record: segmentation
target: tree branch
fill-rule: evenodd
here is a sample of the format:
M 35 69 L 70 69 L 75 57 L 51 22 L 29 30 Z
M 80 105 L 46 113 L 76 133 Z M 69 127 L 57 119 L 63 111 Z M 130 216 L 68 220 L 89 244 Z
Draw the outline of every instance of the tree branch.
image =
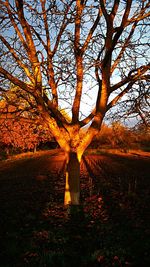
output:
M 134 82 L 130 82 L 125 89 L 121 92 L 108 104 L 106 109 L 107 111 L 115 105 L 127 92 L 131 89 L 133 84 L 134 84 Z
M 120 0 L 115 0 L 114 3 L 110 16 L 114 19 L 115 16 L 117 12 L 119 6 Z
M 90 30 L 84 43 L 81 49 L 81 53 L 83 54 L 86 50 L 90 41 L 95 30 L 99 22 L 102 12 L 101 13 L 101 8 L 100 8 L 97 16 L 93 25 Z
M 16 23 L 15 22 L 15 21 L 12 14 L 9 4 L 9 2 L 10 1 L 6 0 L 5 4 L 7 9 L 10 20 L 14 28 L 14 29 L 20 40 L 23 45 L 24 48 L 28 55 L 28 51 L 29 51 L 27 43 L 24 38 Z
M 100 0 L 101 9 L 104 16 L 107 22 L 108 22 L 108 20 L 109 16 L 105 7 L 105 4 L 106 0 Z
M 112 41 L 110 45 L 109 44 L 109 49 L 107 49 L 105 56 L 103 60 L 103 64 L 102 62 L 103 67 L 105 67 L 107 63 L 110 59 L 112 55 L 112 53 L 117 43 L 117 42 L 121 35 L 123 31 L 126 26 L 129 14 L 131 8 L 132 0 L 127 0 L 126 2 L 126 6 L 125 11 L 122 18 L 121 24 L 117 29 L 117 31 L 115 35 L 111 41 Z M 112 28 L 113 28 L 112 30 L 114 31 L 114 29 L 113 26 L 114 25 L 108 25 L 110 24 L 110 20 L 108 18 L 107 20 L 107 24 L 108 30 L 109 32 L 109 27 Z M 113 7 L 113 13 L 116 9 L 116 8 L 114 9 Z M 109 15 L 109 18 L 111 18 L 111 23 L 112 23 L 112 19 Z M 113 14 L 113 19 L 115 15 L 116 14 Z M 110 44 L 110 40 L 108 40 L 109 42 Z
M 28 53 L 32 64 L 34 67 L 37 62 L 38 64 L 38 57 L 36 55 L 36 50 L 32 36 L 32 34 L 30 28 L 30 27 L 24 16 L 23 4 L 23 0 L 15 0 L 17 11 L 19 19 L 19 21 L 21 25 L 27 42 L 28 46 Z
M 15 0 L 17 10 L 19 21 L 24 33 L 26 40 L 26 41 L 28 45 L 28 54 L 32 67 L 33 72 L 34 74 L 35 86 L 37 90 L 41 91 L 42 87 L 42 78 L 40 68 L 40 64 L 38 58 L 36 48 L 33 39 L 30 26 L 25 18 L 24 13 L 23 4 L 24 6 L 23 0 Z
M 7 79 L 17 86 L 18 86 L 24 90 L 29 93 L 33 96 L 35 97 L 33 91 L 33 87 L 29 85 L 15 77 L 10 73 L 1 67 L 0 68 L 0 73 Z
M 116 90 L 126 84 L 131 81 L 131 82 L 134 81 L 134 82 L 140 79 L 141 79 L 142 75 L 144 80 L 144 76 L 143 75 L 146 71 L 150 70 L 150 62 L 149 64 L 142 66 L 129 72 L 128 76 L 124 78 L 124 79 L 111 87 L 110 90 L 112 92 Z
M 135 22 L 132 26 L 131 30 L 122 47 L 120 52 L 119 53 L 119 54 L 114 63 L 112 67 L 111 68 L 111 73 L 113 73 L 113 72 L 119 63 L 123 55 L 123 53 L 124 53 L 129 42 L 133 35 L 137 25 L 137 22 Z
M 47 47 L 47 53 L 49 57 L 51 54 L 51 44 L 49 32 L 49 28 L 47 20 L 47 14 L 45 8 L 45 2 L 47 1 L 43 0 L 40 0 L 42 8 L 44 23 L 46 35 L 47 44 L 46 49 Z
M 74 49 L 76 64 L 76 75 L 77 79 L 76 90 L 75 96 L 72 108 L 72 122 L 74 123 L 78 123 L 79 121 L 79 112 L 81 97 L 82 93 L 83 79 L 83 60 L 81 51 L 80 46 L 80 35 L 81 23 L 81 19 L 83 8 L 83 6 L 80 0 L 76 0 L 76 5 L 77 11 L 76 9 L 75 24 L 75 30 L 74 45 Z
M 46 48 L 47 54 L 47 79 L 50 87 L 52 91 L 53 101 L 53 103 L 57 109 L 58 107 L 58 98 L 57 89 L 57 85 L 55 81 L 55 77 L 53 63 L 52 59 L 54 54 L 54 50 L 52 53 L 51 48 L 51 42 L 49 32 L 49 28 L 47 18 L 47 13 L 45 7 L 46 0 L 40 0 L 42 8 L 43 19 L 44 21 L 46 36 L 47 44 L 45 48 Z M 56 48 L 57 50 L 57 47 Z
M 66 22 L 67 16 L 67 15 L 70 9 L 72 4 L 74 1 L 75 0 L 72 0 L 70 4 L 68 4 L 66 9 L 62 23 L 60 27 L 59 33 L 58 33 L 56 41 L 54 46 L 53 53 L 52 51 L 53 57 L 56 52 L 58 48 L 58 46 L 60 42 L 60 40 L 65 29 L 68 24 L 67 20 Z
M 27 76 L 33 84 L 34 81 L 33 78 L 30 72 L 29 71 L 28 67 L 24 64 L 23 63 L 19 58 L 15 51 L 6 40 L 3 36 L 0 35 L 0 38 L 1 40 L 7 48 L 14 58 L 18 64 L 25 72 Z
M 79 122 L 79 125 L 82 127 L 88 124 L 94 117 L 96 113 L 96 109 L 95 107 L 92 111 L 86 118 Z
M 46 104 L 47 104 L 48 108 L 55 116 L 55 118 L 57 118 L 59 122 L 60 122 L 65 125 L 69 125 L 68 121 L 67 121 L 60 111 L 56 108 L 52 101 L 51 102 L 45 93 L 44 92 L 43 99 Z

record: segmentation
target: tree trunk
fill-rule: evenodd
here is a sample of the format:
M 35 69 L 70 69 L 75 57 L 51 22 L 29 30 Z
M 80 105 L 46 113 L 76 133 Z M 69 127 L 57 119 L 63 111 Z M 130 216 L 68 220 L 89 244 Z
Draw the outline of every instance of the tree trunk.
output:
M 37 146 L 35 144 L 33 151 L 35 154 L 37 150 Z
M 66 179 L 65 192 L 64 201 L 64 205 L 79 205 L 80 203 L 80 162 L 81 160 L 76 152 L 70 152 L 67 154 L 66 169 Z

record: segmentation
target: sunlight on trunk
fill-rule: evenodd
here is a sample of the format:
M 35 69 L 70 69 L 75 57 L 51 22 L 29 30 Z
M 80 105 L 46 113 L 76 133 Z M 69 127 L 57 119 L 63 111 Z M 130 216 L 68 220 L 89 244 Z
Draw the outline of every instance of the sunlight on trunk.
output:
M 80 203 L 80 160 L 79 162 L 77 153 L 73 152 L 71 152 L 68 154 L 68 158 L 66 164 L 66 181 L 65 190 L 64 205 L 79 205 Z

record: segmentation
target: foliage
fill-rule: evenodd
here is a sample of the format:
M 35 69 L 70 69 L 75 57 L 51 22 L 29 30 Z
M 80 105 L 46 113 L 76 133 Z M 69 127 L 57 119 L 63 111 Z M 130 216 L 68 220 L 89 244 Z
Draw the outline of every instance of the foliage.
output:
M 134 139 L 133 138 L 132 132 L 124 126 L 119 122 L 116 122 L 112 124 L 112 143 L 113 147 L 119 147 L 123 149 L 127 149 L 127 148 L 131 147 L 132 144 Z
M 137 144 L 139 144 L 144 150 L 149 151 L 150 151 L 150 128 L 148 127 L 144 127 L 146 126 L 142 124 L 140 125 L 133 130 L 135 132 L 136 140 L 135 140 Z
M 5 100 L 1 100 L 0 103 L 1 112 L 0 119 L 0 140 L 1 146 L 6 152 L 7 155 L 11 152 L 9 150 L 21 149 L 22 151 L 33 150 L 41 143 L 47 142 L 45 141 L 51 140 L 52 136 L 49 129 L 45 127 L 43 127 L 42 122 L 40 122 L 39 118 L 35 117 L 35 115 L 31 114 L 27 111 L 22 114 L 23 113 L 16 112 L 16 106 L 15 108 L 16 99 L 16 95 L 12 94 L 14 102 L 14 105 L 9 105 Z M 24 103 L 20 101 L 20 106 L 24 104 Z M 10 97 L 10 94 L 7 94 L 7 97 Z M 14 113 L 15 110 L 15 115 Z
M 48 131 L 45 130 L 39 126 L 36 125 L 32 122 L 25 119 L 19 119 L 19 121 L 16 120 L 16 119 L 10 118 L 9 119 L 1 120 L 0 131 L 0 142 L 4 145 L 9 148 L 10 147 L 19 148 L 23 151 L 29 150 L 33 149 L 38 146 L 40 142 L 45 142 L 51 138 L 51 136 Z
M 101 127 L 101 129 L 97 135 L 94 140 L 95 142 L 95 146 L 97 142 L 98 147 L 100 145 L 106 144 L 104 145 L 109 145 L 111 143 L 112 137 L 112 128 L 109 126 L 105 124 L 104 123 Z
M 108 126 L 105 124 L 103 124 L 101 130 L 97 136 L 96 136 L 91 145 L 92 147 L 96 148 L 100 148 L 103 146 L 111 148 L 117 148 L 121 149 L 125 151 L 133 147 L 134 144 L 137 139 L 137 134 L 133 130 L 128 128 L 123 125 L 118 121 L 115 122 L 114 122 L 109 126 Z

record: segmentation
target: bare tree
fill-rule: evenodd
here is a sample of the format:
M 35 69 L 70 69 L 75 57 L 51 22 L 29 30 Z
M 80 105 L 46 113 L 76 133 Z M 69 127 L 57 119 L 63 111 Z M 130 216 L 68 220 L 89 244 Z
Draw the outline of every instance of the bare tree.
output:
M 150 4 L 148 0 L 112 0 L 97 0 L 93 1 L 89 0 L 58 0 L 54 1 L 40 0 L 0 0 L 1 15 L 0 20 L 1 33 L 0 37 L 1 57 L 0 75 L 1 79 L 1 91 L 3 98 L 11 83 L 19 87 L 29 107 L 42 117 L 45 124 L 49 126 L 52 133 L 62 149 L 66 152 L 66 183 L 64 203 L 78 205 L 80 200 L 80 163 L 83 153 L 99 130 L 103 120 L 107 112 L 120 101 L 123 96 L 131 93 L 136 95 L 139 89 L 139 82 L 148 80 L 150 76 L 148 72 L 150 68 L 148 61 L 149 53 L 148 33 L 150 12 Z M 84 100 L 84 94 L 90 95 L 92 88 L 95 90 L 96 98 L 96 102 L 87 116 L 81 112 L 82 100 Z M 65 105 L 66 110 L 70 111 L 70 119 L 64 115 L 67 113 L 61 112 Z M 81 128 L 88 124 L 86 134 L 81 133 Z

